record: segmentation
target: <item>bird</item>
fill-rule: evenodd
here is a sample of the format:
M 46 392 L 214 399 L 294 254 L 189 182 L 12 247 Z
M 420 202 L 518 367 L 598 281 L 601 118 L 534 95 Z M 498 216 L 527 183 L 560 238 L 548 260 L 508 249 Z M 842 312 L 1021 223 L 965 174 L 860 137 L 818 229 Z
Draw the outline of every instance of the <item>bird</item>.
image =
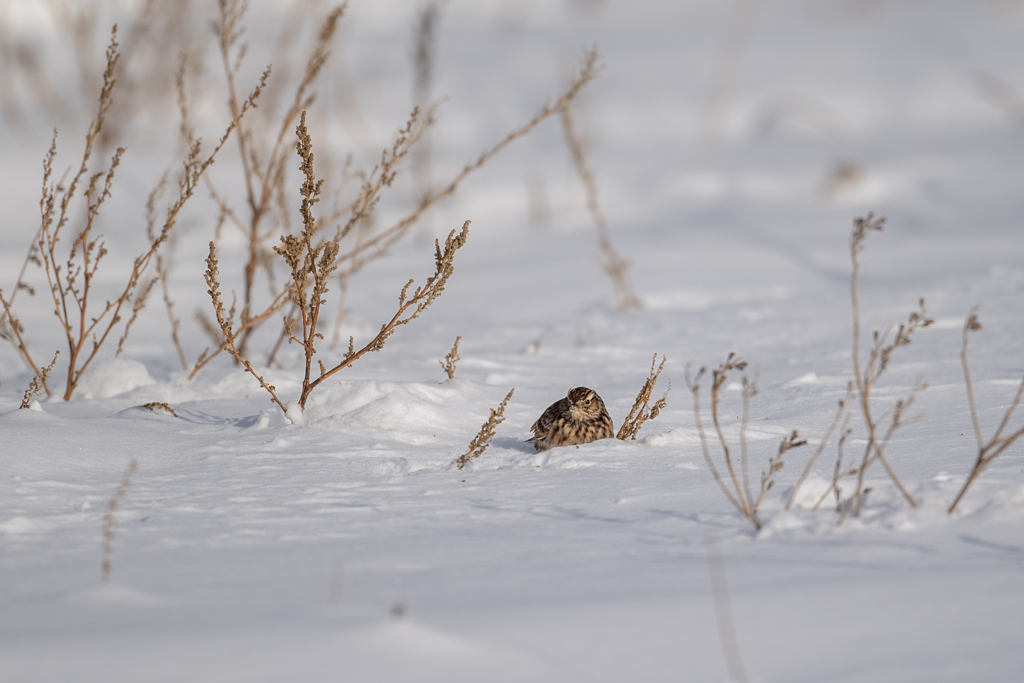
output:
M 586 387 L 578 387 L 568 391 L 567 396 L 548 407 L 531 427 L 534 437 L 526 441 L 533 444 L 538 452 L 544 451 L 553 447 L 583 444 L 613 436 L 613 423 L 602 399 L 595 391 Z

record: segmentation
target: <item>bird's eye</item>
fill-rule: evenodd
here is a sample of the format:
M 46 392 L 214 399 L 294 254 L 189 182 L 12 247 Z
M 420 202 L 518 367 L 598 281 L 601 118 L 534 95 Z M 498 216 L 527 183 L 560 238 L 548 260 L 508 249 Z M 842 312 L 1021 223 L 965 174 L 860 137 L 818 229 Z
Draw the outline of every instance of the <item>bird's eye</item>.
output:
M 587 398 L 585 402 L 586 405 L 590 405 L 591 403 L 591 399 Z

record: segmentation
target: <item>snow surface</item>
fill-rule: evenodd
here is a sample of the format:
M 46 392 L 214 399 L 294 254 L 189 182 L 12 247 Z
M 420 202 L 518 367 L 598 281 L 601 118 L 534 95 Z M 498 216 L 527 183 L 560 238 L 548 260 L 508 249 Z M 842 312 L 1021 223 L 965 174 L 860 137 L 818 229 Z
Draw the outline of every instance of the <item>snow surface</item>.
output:
M 221 358 L 190 383 L 176 364 L 165 313 L 154 296 L 118 360 L 109 347 L 69 403 L 52 399 L 16 410 L 30 378 L 11 346 L 0 348 L 0 674 L 2 681 L 725 681 L 726 673 L 708 570 L 708 542 L 721 545 L 742 661 L 751 681 L 1023 681 L 1024 671 L 1024 443 L 1007 452 L 978 480 L 954 516 L 945 513 L 976 453 L 958 359 L 962 318 L 979 301 L 984 330 L 972 337 L 971 358 L 982 429 L 992 433 L 1024 372 L 1024 127 L 978 83 L 993 76 L 1024 100 L 1024 7 L 1018 2 L 794 0 L 761 3 L 728 108 L 724 139 L 711 143 L 698 133 L 707 89 L 734 4 L 719 2 L 448 2 L 440 30 L 437 92 L 447 96 L 435 134 L 436 177 L 444 178 L 555 94 L 580 48 L 597 43 L 607 67 L 583 98 L 602 204 L 645 309 L 616 313 L 577 181 L 553 121 L 490 163 L 429 219 L 436 233 L 474 221 L 444 296 L 418 319 L 311 398 L 300 427 L 274 407 L 253 379 Z M 922 377 L 921 419 L 896 434 L 889 457 L 920 506 L 912 510 L 877 468 L 863 516 L 837 527 L 833 509 L 809 510 L 832 476 L 834 445 L 821 456 L 793 511 L 781 507 L 851 379 L 848 236 L 852 218 L 870 211 L 889 217 L 887 231 L 870 237 L 862 257 L 861 304 L 867 331 L 904 319 L 922 295 L 937 322 L 898 352 L 875 396 L 882 409 Z M 761 373 L 749 431 L 755 477 L 788 431 L 797 428 L 812 446 L 790 452 L 757 534 L 722 497 L 703 461 L 683 376 L 686 364 L 716 366 L 732 350 Z M 416 3 L 355 1 L 343 22 L 341 51 L 374 140 L 364 141 L 333 121 L 313 132 L 370 162 L 409 108 L 409 44 Z M 658 391 L 672 382 L 667 409 L 631 442 L 611 440 L 535 454 L 523 441 L 539 413 L 573 386 L 588 385 L 604 396 L 617 425 L 628 410 L 656 351 L 669 357 Z M 0 238 L 0 284 L 10 292 L 37 223 L 38 166 L 55 121 L 3 128 L 5 229 Z M 141 246 L 141 202 L 176 148 L 165 138 L 135 135 L 102 226 L 112 252 L 100 284 L 110 288 Z M 430 274 L 430 247 L 414 237 L 360 275 L 353 285 L 344 333 L 364 340 L 389 316 L 403 282 Z M 201 275 L 215 210 L 197 205 L 174 252 L 174 288 L 187 352 L 195 357 L 207 343 L 190 312 L 209 305 Z M 37 358 L 62 346 L 42 291 L 15 304 Z M 511 387 L 517 389 L 490 449 L 464 471 L 450 465 Z M 133 457 L 139 466 L 116 510 L 110 584 L 100 584 L 101 532 L 108 501 Z M 264 371 L 287 402 L 298 398 L 299 357 L 293 345 L 283 368 Z M 277 16 L 277 7 L 255 2 L 249 31 L 257 55 Z M 530 225 L 529 179 L 541 178 L 550 199 L 550 224 Z M 29 2 L 11 2 L 13 26 L 50 36 Z M 70 122 L 61 127 L 59 169 L 74 160 L 81 133 Z M 462 359 L 452 381 L 436 365 L 459 334 Z M 723 392 L 728 435 L 735 439 L 740 392 Z M 858 166 L 860 178 L 841 186 L 829 180 L 841 161 Z M 214 167 L 227 187 L 238 161 L 224 156 Z M 255 345 L 263 354 L 276 334 L 268 329 Z M 849 452 L 865 442 L 856 419 Z M 141 405 L 170 403 L 178 417 Z M 220 120 L 199 123 L 214 137 Z

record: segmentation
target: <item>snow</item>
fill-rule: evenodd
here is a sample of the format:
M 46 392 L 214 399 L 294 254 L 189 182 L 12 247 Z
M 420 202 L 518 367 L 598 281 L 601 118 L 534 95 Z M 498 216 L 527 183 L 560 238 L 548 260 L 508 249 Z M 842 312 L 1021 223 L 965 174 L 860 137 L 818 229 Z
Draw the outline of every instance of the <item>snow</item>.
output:
M 436 233 L 474 221 L 443 297 L 375 352 L 328 381 L 298 410 L 302 366 L 296 345 L 284 347 L 283 368 L 261 367 L 277 330 L 254 337 L 254 363 L 290 409 L 283 414 L 253 378 L 222 356 L 190 381 L 178 365 L 157 288 L 120 354 L 105 346 L 70 401 L 40 395 L 29 410 L 17 410 L 31 377 L 10 344 L 0 351 L 0 681 L 727 681 L 708 567 L 708 543 L 720 544 L 743 664 L 752 681 L 1016 681 L 1024 677 L 1021 614 L 1024 609 L 1024 442 L 1008 450 L 977 480 L 953 516 L 945 514 L 977 455 L 959 362 L 962 319 L 977 302 L 984 329 L 971 336 L 970 359 L 982 430 L 992 435 L 1024 374 L 1024 128 L 978 86 L 979 74 L 997 77 L 1021 98 L 1024 10 L 1020 3 L 891 2 L 783 0 L 761 4 L 718 143 L 699 135 L 707 86 L 733 2 L 505 2 L 448 3 L 440 28 L 437 93 L 447 96 L 433 140 L 436 178 L 446 178 L 555 94 L 580 48 L 598 43 L 607 67 L 585 94 L 581 115 L 611 232 L 646 308 L 617 313 L 578 183 L 554 121 L 504 152 L 430 215 Z M 812 511 L 832 480 L 836 438 L 823 452 L 789 510 L 784 505 L 852 379 L 848 236 L 852 219 L 870 211 L 890 218 L 861 254 L 861 313 L 865 333 L 905 319 L 923 295 L 936 322 L 898 351 L 873 396 L 879 413 L 923 378 L 919 419 L 896 433 L 887 455 L 919 507 L 911 508 L 876 464 L 863 514 L 838 524 L 832 495 Z M 760 375 L 748 437 L 754 481 L 793 428 L 810 443 L 789 452 L 756 531 L 723 498 L 704 461 L 683 371 L 720 363 L 731 350 Z M 370 164 L 409 109 L 412 3 L 355 1 L 343 21 L 341 52 L 374 139 L 367 142 L 337 121 L 314 123 L 314 141 Z M 577 385 L 597 389 L 619 426 L 658 352 L 669 358 L 655 395 L 671 387 L 667 408 L 632 441 L 608 440 L 536 454 L 524 441 L 540 411 Z M 38 167 L 53 125 L 61 125 L 58 171 L 73 163 L 82 137 L 74 122 L 33 121 L 0 133 L 8 227 L 0 237 L 0 286 L 10 292 L 37 224 Z M 111 252 L 100 271 L 98 300 L 109 298 L 143 242 L 140 219 L 144 197 L 178 148 L 138 123 L 102 224 Z M 367 340 L 392 313 L 403 283 L 430 275 L 432 247 L 414 236 L 353 280 L 343 335 Z M 211 309 L 201 271 L 216 211 L 199 196 L 176 245 L 172 282 L 186 352 L 193 360 L 209 342 L 191 312 Z M 66 350 L 35 272 L 36 296 L 20 292 L 15 307 L 37 360 L 62 349 L 51 386 L 63 385 Z M 489 450 L 460 471 L 452 464 L 512 387 L 516 390 Z M 254 3 L 249 34 L 254 65 L 270 50 L 278 4 Z M 115 509 L 110 583 L 100 583 L 103 518 L 132 458 L 139 464 Z M 721 394 L 725 435 L 738 450 L 740 373 Z M 52 27 L 31 2 L 11 2 L 14 25 L 55 40 Z M 531 225 L 528 184 L 541 177 L 550 200 L 550 225 Z M 239 260 L 224 233 L 224 291 L 240 287 Z M 225 155 L 212 169 L 236 202 L 237 158 Z M 401 178 L 381 214 L 393 216 L 414 197 Z M 437 365 L 461 334 L 460 361 L 452 380 Z M 853 418 L 846 459 L 865 447 L 862 421 Z M 860 171 L 841 182 L 833 175 L 842 162 Z M 198 122 L 209 140 L 219 120 Z

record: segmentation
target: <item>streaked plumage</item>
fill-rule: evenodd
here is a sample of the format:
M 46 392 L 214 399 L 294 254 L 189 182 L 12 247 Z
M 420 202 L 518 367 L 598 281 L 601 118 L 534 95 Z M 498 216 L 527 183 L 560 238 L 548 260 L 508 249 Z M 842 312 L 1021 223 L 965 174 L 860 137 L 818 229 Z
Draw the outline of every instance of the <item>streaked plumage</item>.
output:
M 600 396 L 590 388 L 578 387 L 569 391 L 566 397 L 549 406 L 531 428 L 535 436 L 527 441 L 533 443 L 537 451 L 544 451 L 556 446 L 577 445 L 612 437 L 614 433 L 612 420 Z

